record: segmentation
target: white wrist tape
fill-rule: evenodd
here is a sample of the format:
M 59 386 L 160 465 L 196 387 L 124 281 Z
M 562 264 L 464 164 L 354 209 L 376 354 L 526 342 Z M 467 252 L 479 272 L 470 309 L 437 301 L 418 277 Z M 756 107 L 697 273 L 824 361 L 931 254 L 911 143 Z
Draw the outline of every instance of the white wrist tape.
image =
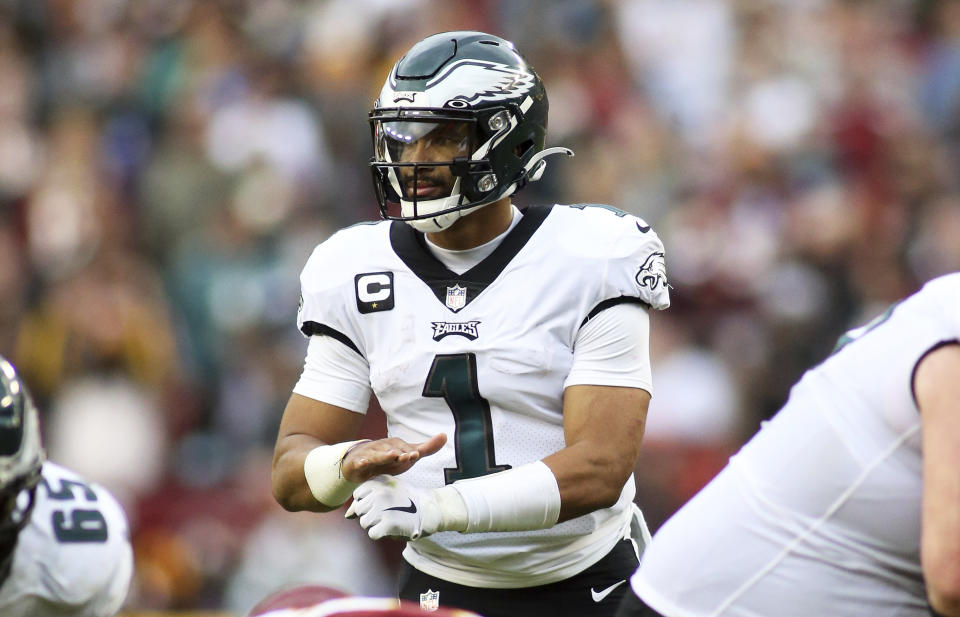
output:
M 353 491 L 359 484 L 346 480 L 342 475 L 342 461 L 349 449 L 356 445 L 370 440 L 363 439 L 354 441 L 316 447 L 307 454 L 304 464 L 304 475 L 309 488 L 315 499 L 324 505 L 334 507 L 342 505 L 351 495 Z
M 540 460 L 509 470 L 473 479 L 457 481 L 451 485 L 462 497 L 466 506 L 468 518 L 465 532 L 516 531 L 543 529 L 556 525 L 559 516 L 561 501 L 559 489 L 555 476 L 548 466 Z

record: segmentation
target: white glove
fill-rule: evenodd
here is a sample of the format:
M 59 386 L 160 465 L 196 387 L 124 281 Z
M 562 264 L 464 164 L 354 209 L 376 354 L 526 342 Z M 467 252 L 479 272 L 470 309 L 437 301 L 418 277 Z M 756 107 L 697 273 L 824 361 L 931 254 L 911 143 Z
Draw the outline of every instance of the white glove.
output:
M 370 539 L 377 540 L 387 537 L 415 540 L 433 534 L 439 530 L 443 519 L 440 505 L 437 501 L 436 491 L 432 489 L 420 489 L 412 486 L 397 477 L 388 475 L 379 475 L 363 483 L 353 491 L 354 500 L 344 515 L 348 518 L 359 517 L 359 523 L 367 531 Z

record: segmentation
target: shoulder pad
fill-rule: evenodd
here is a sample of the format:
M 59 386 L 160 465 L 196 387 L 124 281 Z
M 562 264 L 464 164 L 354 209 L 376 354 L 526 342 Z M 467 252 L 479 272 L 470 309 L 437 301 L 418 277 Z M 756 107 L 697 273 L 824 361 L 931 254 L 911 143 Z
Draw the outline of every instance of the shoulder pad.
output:
M 577 204 L 564 208 L 556 208 L 566 220 L 560 229 L 558 239 L 561 246 L 572 255 L 593 260 L 603 260 L 606 264 L 604 297 L 609 299 L 622 296 L 639 298 L 643 302 L 656 309 L 669 308 L 669 286 L 666 273 L 665 250 L 660 238 L 648 223 L 642 219 L 611 206 L 596 204 Z
M 378 222 L 360 223 L 337 231 L 324 241 L 317 245 L 306 262 L 301 274 L 301 284 L 304 291 L 326 289 L 342 284 L 352 277 L 350 273 L 360 259 L 369 252 L 370 248 L 385 240 L 379 236 L 384 235 L 389 227 L 389 222 L 379 220 Z

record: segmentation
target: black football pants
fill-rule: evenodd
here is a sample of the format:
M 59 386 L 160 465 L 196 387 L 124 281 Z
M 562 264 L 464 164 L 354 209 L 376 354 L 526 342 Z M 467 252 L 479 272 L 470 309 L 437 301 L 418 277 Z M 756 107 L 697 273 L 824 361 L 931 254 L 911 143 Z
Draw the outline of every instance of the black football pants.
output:
M 546 585 L 512 589 L 480 588 L 461 585 L 430 576 L 414 568 L 404 561 L 401 568 L 399 586 L 399 598 L 419 604 L 421 595 L 429 591 L 439 592 L 439 606 L 467 609 L 487 617 L 614 617 L 622 599 L 630 592 L 629 579 L 639 564 L 633 542 L 622 539 L 605 557 L 582 572 L 567 579 Z

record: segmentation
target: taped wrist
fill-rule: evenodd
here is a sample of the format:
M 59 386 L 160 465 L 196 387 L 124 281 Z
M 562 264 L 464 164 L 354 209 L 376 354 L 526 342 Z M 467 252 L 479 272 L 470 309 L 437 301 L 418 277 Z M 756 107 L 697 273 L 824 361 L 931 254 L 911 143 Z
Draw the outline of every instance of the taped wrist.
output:
M 315 499 L 322 504 L 329 507 L 336 507 L 342 505 L 351 495 L 353 491 L 359 484 L 346 480 L 342 474 L 342 462 L 349 450 L 359 444 L 370 440 L 364 439 L 348 442 L 320 446 L 313 449 L 308 453 L 304 462 L 304 475 L 308 486 Z
M 533 530 L 548 528 L 556 524 L 559 516 L 561 502 L 559 489 L 555 476 L 548 466 L 540 460 L 509 470 L 477 478 L 455 482 L 451 486 L 462 496 L 467 512 L 466 533 Z

